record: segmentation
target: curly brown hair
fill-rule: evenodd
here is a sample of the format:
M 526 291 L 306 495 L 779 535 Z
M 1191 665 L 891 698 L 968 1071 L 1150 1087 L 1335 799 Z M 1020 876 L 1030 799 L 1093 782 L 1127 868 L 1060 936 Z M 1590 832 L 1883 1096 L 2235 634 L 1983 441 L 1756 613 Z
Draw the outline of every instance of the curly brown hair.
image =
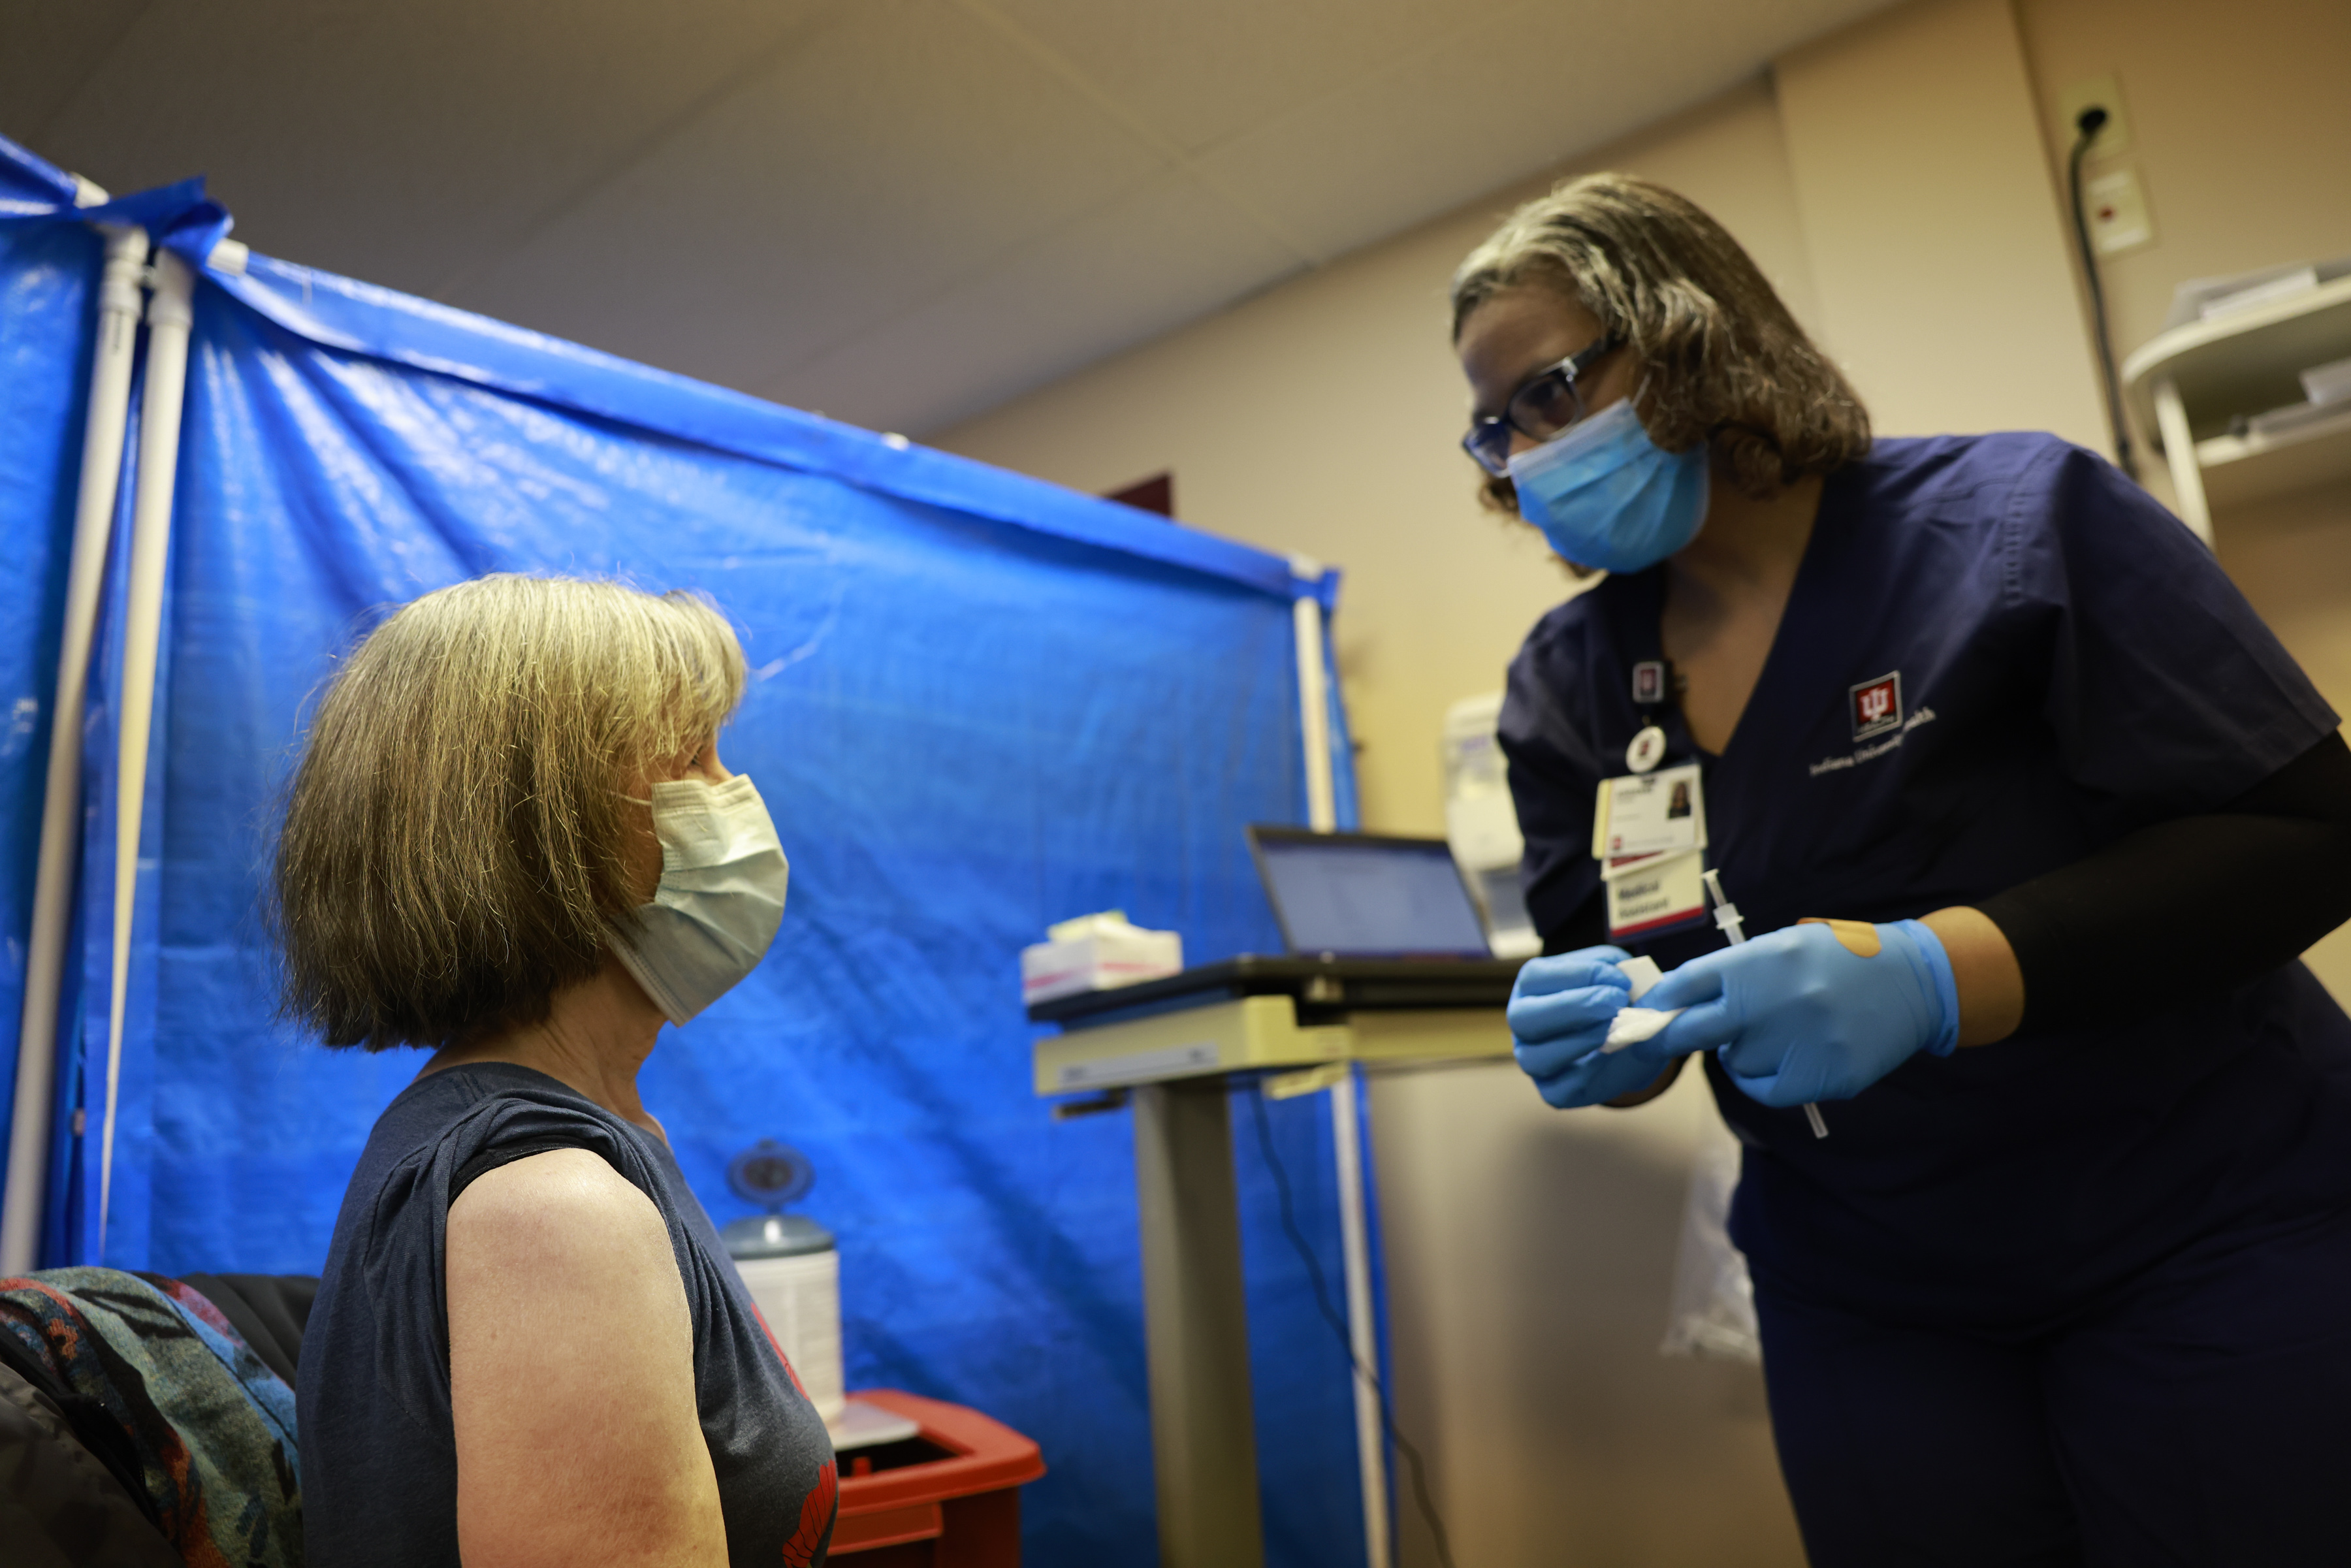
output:
M 1868 414 L 1844 377 L 1808 339 L 1753 261 L 1722 226 L 1693 203 L 1671 191 L 1625 173 L 1604 172 L 1576 178 L 1519 207 L 1458 266 L 1451 284 L 1452 331 L 1456 342 L 1469 314 L 1499 293 L 1531 284 L 1555 288 L 1577 301 L 1625 344 L 1648 380 L 1637 412 L 1652 440 L 1670 452 L 1710 440 L 1716 463 L 1742 493 L 1762 498 L 1806 476 L 1823 475 L 1864 455 L 1872 443 Z M 1515 492 L 1507 477 L 1488 479 L 1480 499 L 1499 510 L 1516 511 Z

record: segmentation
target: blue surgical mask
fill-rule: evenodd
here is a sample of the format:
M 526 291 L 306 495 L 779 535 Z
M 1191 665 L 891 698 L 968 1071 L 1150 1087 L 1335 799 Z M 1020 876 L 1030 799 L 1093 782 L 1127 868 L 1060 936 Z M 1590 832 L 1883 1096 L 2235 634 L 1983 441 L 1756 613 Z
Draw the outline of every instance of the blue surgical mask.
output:
M 1680 550 L 1697 536 L 1705 519 L 1708 493 L 1708 458 L 1705 442 L 1679 454 L 1668 454 L 1653 444 L 1628 398 L 1579 422 L 1549 441 L 1511 456 L 1509 465 L 1521 517 L 1540 528 L 1557 554 L 1577 565 L 1616 572 L 1642 571 Z

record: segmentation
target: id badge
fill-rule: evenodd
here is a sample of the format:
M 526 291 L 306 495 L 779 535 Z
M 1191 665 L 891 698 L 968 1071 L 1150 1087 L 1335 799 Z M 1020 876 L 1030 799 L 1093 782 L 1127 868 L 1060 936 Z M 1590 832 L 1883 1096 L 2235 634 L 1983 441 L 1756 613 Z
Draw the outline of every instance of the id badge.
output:
M 1694 763 L 1603 780 L 1595 805 L 1593 855 L 1601 862 L 1611 938 L 1616 940 L 1635 938 L 1698 920 L 1707 909 L 1702 871 L 1708 839 L 1699 765 Z
M 1603 780 L 1596 799 L 1593 852 L 1594 858 L 1607 861 L 1639 855 L 1698 850 L 1707 846 L 1700 766 L 1690 763 L 1643 774 L 1630 774 Z

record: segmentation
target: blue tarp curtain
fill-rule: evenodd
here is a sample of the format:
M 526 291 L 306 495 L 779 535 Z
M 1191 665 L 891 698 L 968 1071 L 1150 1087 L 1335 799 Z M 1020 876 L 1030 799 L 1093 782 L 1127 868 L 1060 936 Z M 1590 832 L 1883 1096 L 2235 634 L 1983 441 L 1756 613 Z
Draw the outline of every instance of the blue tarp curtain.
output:
M 1036 1563 L 1149 1563 L 1155 1554 L 1129 1118 L 1101 1114 L 1056 1124 L 1031 1093 L 1016 954 L 1052 919 L 1106 906 L 1180 933 L 1195 961 L 1277 944 L 1240 827 L 1304 814 L 1290 604 L 1299 591 L 1332 602 L 1336 576 L 1301 585 L 1280 559 L 1115 506 L 373 287 L 256 256 L 243 279 L 203 274 L 197 289 L 131 967 L 111 1210 L 98 1255 L 95 1132 L 103 1092 L 123 524 L 84 725 L 86 835 L 64 1015 L 46 1257 L 160 1270 L 316 1271 L 364 1135 L 419 1059 L 327 1051 L 275 1020 L 260 893 L 273 817 L 309 700 L 350 643 L 401 601 L 486 570 L 601 574 L 709 591 L 740 628 L 753 678 L 724 752 L 761 784 L 794 863 L 785 929 L 759 971 L 687 1030 L 666 1031 L 642 1080 L 691 1181 L 721 1223 L 745 1210 L 723 1185 L 726 1159 L 763 1135 L 807 1151 L 819 1180 L 804 1207 L 840 1235 L 850 1385 L 900 1386 L 975 1406 L 1040 1438 L 1052 1471 L 1024 1496 L 1027 1547 Z M 0 586 L 14 608 L 0 631 L 0 1040 L 12 1075 L 99 249 L 62 175 L 0 144 Z M 1247 1124 L 1238 1127 L 1269 1553 L 1283 1565 L 1360 1563 L 1363 1545 L 1347 1366 L 1279 1228 L 1271 1185 Z M 1327 1107 L 1319 1094 L 1268 1107 L 1326 1277 L 1341 1278 Z M 194 182 L 107 207 L 200 260 L 227 225 Z M 1353 800 L 1343 727 L 1333 742 L 1343 802 Z

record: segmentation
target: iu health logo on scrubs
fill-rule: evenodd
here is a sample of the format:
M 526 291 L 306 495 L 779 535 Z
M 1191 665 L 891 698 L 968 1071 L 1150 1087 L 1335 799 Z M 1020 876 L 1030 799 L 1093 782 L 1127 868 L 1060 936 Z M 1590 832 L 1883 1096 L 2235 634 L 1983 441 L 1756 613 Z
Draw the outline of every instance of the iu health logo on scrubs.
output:
M 1903 722 L 1900 674 L 1896 671 L 1849 687 L 1854 739 L 1857 741 L 1900 727 Z

